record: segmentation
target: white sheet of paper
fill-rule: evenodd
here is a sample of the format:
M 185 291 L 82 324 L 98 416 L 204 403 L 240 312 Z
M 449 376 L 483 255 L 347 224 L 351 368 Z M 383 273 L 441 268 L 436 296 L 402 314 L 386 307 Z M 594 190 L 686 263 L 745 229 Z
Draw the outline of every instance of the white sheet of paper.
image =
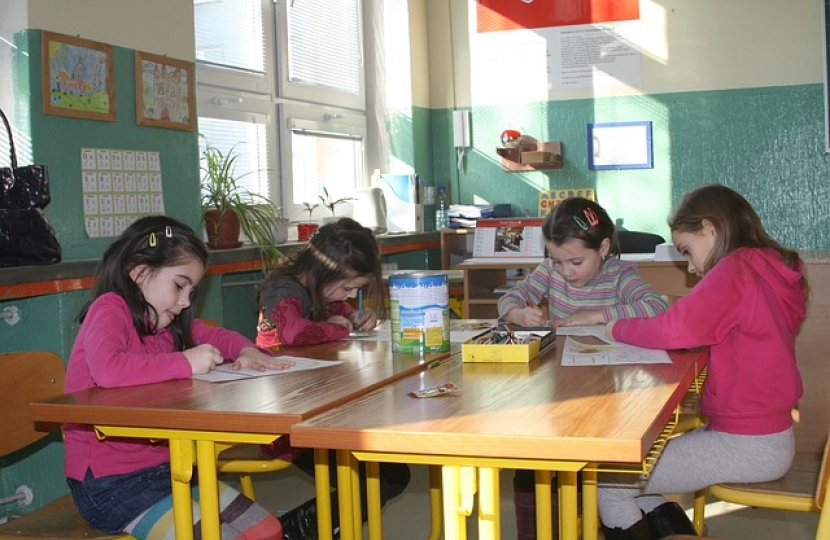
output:
M 391 324 L 389 320 L 385 320 L 371 331 L 367 332 L 360 332 L 355 335 L 351 333 L 346 339 L 365 341 L 391 341 Z
M 562 359 L 562 366 L 618 365 L 629 364 L 664 364 L 671 363 L 671 359 L 665 350 L 648 349 L 617 342 L 607 342 L 597 345 L 581 343 L 569 335 L 565 341 Z
M 232 364 L 224 364 L 220 366 L 215 370 L 207 374 L 201 375 L 193 375 L 193 379 L 201 380 L 211 382 L 220 382 L 275 375 L 293 372 L 323 368 L 344 363 L 340 361 L 320 360 L 307 358 L 288 356 L 280 356 L 279 359 L 284 360 L 290 360 L 295 362 L 294 366 L 284 370 L 270 370 L 260 371 L 249 369 L 241 369 L 237 371 L 232 371 Z
M 579 326 L 563 327 L 557 327 L 556 332 L 558 336 L 562 335 L 567 336 L 567 335 L 584 336 L 593 336 L 601 339 L 606 342 L 605 334 L 606 324 L 602 324 L 600 325 Z

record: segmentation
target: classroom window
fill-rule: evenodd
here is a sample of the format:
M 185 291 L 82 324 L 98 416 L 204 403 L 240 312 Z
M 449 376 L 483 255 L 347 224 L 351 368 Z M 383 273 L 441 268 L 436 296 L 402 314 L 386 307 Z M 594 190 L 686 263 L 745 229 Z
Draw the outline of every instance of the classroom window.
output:
M 365 174 L 366 124 L 362 35 L 362 2 L 358 0 L 338 0 L 319 10 L 314 2 L 259 0 L 194 0 L 197 67 L 197 104 L 200 134 L 224 152 L 235 145 L 240 155 L 237 172 L 243 176 L 241 183 L 253 192 L 265 195 L 283 208 L 284 215 L 295 221 L 307 218 L 302 202 L 318 203 L 324 186 L 334 198 L 349 196 L 368 181 Z M 313 214 L 316 221 L 331 213 L 321 205 Z

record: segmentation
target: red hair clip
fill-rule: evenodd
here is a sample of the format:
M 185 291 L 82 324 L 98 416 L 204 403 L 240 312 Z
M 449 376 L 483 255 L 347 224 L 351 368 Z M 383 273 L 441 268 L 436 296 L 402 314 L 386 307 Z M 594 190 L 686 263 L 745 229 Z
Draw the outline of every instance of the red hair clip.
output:
M 584 208 L 583 212 L 588 222 L 592 226 L 596 226 L 600 224 L 599 219 L 593 209 L 589 208 Z

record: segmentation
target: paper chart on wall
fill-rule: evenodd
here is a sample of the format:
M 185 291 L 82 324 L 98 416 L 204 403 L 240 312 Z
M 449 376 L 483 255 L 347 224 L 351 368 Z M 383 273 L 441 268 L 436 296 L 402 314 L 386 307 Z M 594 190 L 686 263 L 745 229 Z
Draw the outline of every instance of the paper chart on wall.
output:
M 81 167 L 83 210 L 85 230 L 90 238 L 109 237 L 119 236 L 125 229 L 140 217 L 152 214 L 165 214 L 164 206 L 159 152 L 118 149 L 92 148 L 81 148 Z
M 307 358 L 288 356 L 279 356 L 278 360 L 289 360 L 295 363 L 294 365 L 284 370 L 271 370 L 259 371 L 251 369 L 241 369 L 237 371 L 233 371 L 231 362 L 217 367 L 217 369 L 207 374 L 195 375 L 191 378 L 211 382 L 221 382 L 276 375 L 335 366 L 343 363 L 342 361 L 320 360 Z
M 570 335 L 566 337 L 562 359 L 562 366 L 586 366 L 640 364 L 667 364 L 672 362 L 665 350 L 648 349 L 613 341 L 608 341 L 590 336 L 585 337 Z

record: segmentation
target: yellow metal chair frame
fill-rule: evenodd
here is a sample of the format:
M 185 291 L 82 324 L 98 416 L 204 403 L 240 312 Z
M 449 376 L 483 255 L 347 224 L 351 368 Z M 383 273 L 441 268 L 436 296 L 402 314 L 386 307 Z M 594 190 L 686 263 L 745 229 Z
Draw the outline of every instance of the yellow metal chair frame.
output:
M 747 506 L 803 512 L 819 512 L 820 516 L 815 538 L 819 540 L 830 540 L 830 505 L 826 504 L 826 491 L 830 468 L 827 463 L 830 452 L 830 440 L 828 440 L 820 462 L 816 460 L 796 460 L 788 473 L 780 479 L 772 482 L 740 484 L 716 484 L 708 488 L 709 493 L 719 500 Z M 694 524 L 698 532 L 702 533 L 704 526 L 704 513 L 707 489 L 695 492 L 694 509 Z

